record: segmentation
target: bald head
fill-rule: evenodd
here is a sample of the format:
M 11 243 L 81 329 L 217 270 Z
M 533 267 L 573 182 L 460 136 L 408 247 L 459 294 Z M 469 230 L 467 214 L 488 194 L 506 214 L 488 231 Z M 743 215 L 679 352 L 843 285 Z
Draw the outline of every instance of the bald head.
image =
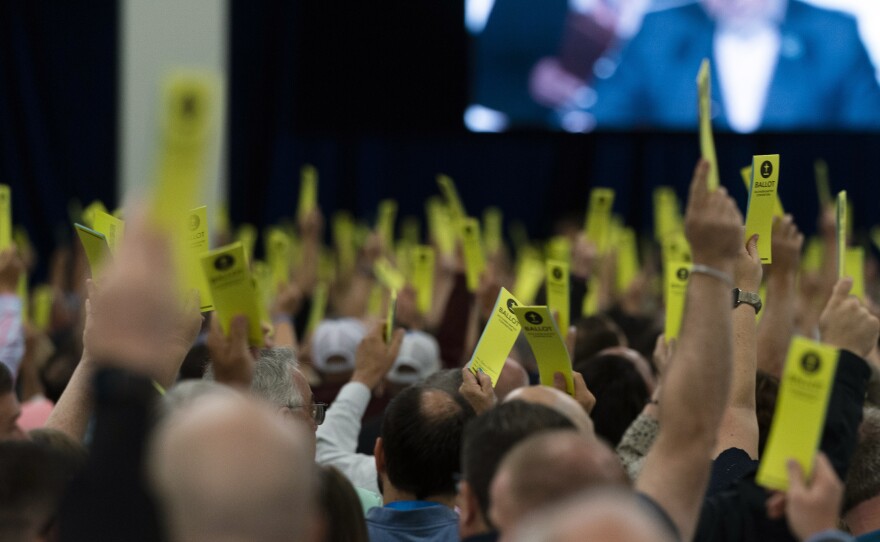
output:
M 540 404 L 555 410 L 570 420 L 581 433 L 586 436 L 594 436 L 594 430 L 592 421 L 582 406 L 571 396 L 559 390 L 546 386 L 537 385 L 516 389 L 507 396 L 504 402 L 518 400 L 534 404 Z
M 621 466 L 617 457 L 610 448 L 599 440 L 586 438 L 582 435 L 566 431 L 552 431 L 539 434 L 525 440 L 512 449 L 504 458 L 490 486 L 490 519 L 502 533 L 511 533 L 525 515 L 586 489 L 609 486 L 628 486 L 628 479 Z
M 277 416 L 267 407 L 243 396 L 211 395 L 194 400 L 173 413 L 157 430 L 150 452 L 150 472 L 153 484 L 162 504 L 173 541 L 219 540 L 228 542 L 249 540 L 271 542 L 309 539 L 312 531 L 310 502 L 313 487 L 314 465 L 307 446 L 306 430 Z
M 669 542 L 674 540 L 665 525 L 630 492 L 617 490 L 601 489 L 577 495 L 564 503 L 546 509 L 524 519 L 514 538 L 516 542 Z
M 529 386 L 529 378 L 528 374 L 521 364 L 511 357 L 508 357 L 500 373 L 494 389 L 497 399 L 502 401 L 513 391 L 517 389 Z

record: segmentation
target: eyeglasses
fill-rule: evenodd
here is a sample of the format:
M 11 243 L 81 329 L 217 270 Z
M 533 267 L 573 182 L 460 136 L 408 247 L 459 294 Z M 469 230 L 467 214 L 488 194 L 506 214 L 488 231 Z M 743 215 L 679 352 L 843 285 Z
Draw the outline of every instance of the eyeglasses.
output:
M 329 404 L 321 402 L 317 402 L 310 405 L 310 414 L 316 425 L 320 425 L 324 422 L 327 405 Z M 306 408 L 302 405 L 287 404 L 287 407 L 292 410 Z

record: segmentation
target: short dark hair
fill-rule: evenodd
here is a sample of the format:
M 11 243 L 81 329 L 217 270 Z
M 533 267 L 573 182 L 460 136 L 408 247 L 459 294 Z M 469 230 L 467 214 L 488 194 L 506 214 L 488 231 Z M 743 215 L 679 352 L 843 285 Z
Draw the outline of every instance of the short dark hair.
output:
M 532 435 L 545 431 L 563 429 L 577 430 L 574 425 L 567 417 L 547 406 L 517 400 L 504 403 L 474 418 L 465 427 L 462 446 L 462 475 L 473 490 L 485 520 L 488 522 L 489 498 L 489 488 L 493 477 L 505 454 L 519 442 Z
M 10 393 L 14 391 L 14 382 L 13 377 L 11 373 L 4 363 L 0 363 L 0 395 L 4 395 Z
M 324 541 L 329 542 L 368 542 L 368 535 L 365 522 L 363 509 L 358 496 L 355 490 L 347 478 L 336 469 L 329 466 L 317 467 L 319 484 L 318 499 L 325 522 L 325 534 Z
M 455 495 L 455 476 L 459 471 L 461 437 L 465 423 L 474 415 L 473 409 L 462 398 L 442 389 L 415 385 L 404 389 L 391 401 L 386 410 L 381 430 L 387 477 L 396 488 L 414 495 L 416 499 L 422 500 L 435 495 Z
M 596 398 L 596 404 L 591 414 L 597 434 L 608 441 L 612 447 L 616 447 L 626 430 L 640 413 L 650 398 L 647 385 L 644 379 L 631 360 L 623 356 L 615 354 L 603 354 L 575 364 L 574 369 L 582 374 L 587 386 Z
M 28 441 L 2 441 L 0 445 L 0 480 L 4 480 L 0 487 L 0 539 L 17 539 L 25 530 L 35 530 L 41 533 L 47 532 L 52 526 L 60 501 L 69 482 L 76 473 L 78 467 L 67 458 L 40 443 Z

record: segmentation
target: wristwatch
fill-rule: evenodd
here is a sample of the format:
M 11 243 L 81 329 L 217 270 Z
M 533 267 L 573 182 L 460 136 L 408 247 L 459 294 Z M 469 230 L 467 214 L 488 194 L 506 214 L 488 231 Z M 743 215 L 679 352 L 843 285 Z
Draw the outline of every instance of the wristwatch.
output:
M 757 314 L 759 313 L 762 307 L 762 302 L 758 293 L 750 292 L 742 290 L 739 288 L 733 288 L 733 307 L 735 308 L 742 304 L 747 304 L 752 306 Z

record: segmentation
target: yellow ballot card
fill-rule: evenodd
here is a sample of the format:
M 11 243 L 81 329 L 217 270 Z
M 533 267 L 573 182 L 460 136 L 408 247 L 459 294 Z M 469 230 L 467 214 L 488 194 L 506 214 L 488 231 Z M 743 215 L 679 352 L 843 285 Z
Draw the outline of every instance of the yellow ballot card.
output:
M 248 319 L 248 336 L 250 345 L 259 346 L 263 344 L 263 336 L 261 326 L 261 310 L 254 281 L 248 267 L 248 261 L 243 245 L 238 242 L 209 252 L 201 257 L 201 264 L 211 291 L 217 317 L 224 332 L 228 333 L 231 320 L 234 316 L 243 315 Z
M 501 210 L 496 207 L 488 207 L 483 214 L 484 236 L 484 242 L 487 253 L 494 254 L 498 252 L 503 247 L 503 215 Z
M 386 250 L 391 250 L 394 242 L 394 234 L 397 211 L 397 201 L 390 199 L 381 200 L 378 207 L 376 226 L 376 232 L 382 240 Z
M 597 188 L 591 190 L 586 220 L 585 231 L 586 235 L 596 246 L 597 251 L 602 254 L 608 249 L 608 238 L 610 230 L 612 211 L 615 195 L 614 189 L 606 188 Z
M 287 234 L 280 228 L 270 228 L 267 233 L 265 241 L 265 251 L 266 259 L 270 269 L 273 287 L 271 291 L 275 293 L 280 286 L 285 285 L 290 281 L 290 275 L 291 259 L 290 255 L 291 247 L 291 241 Z
M 301 168 L 299 197 L 298 204 L 298 217 L 301 219 L 317 207 L 318 175 L 316 168 L 308 164 Z
M 98 278 L 103 267 L 110 257 L 110 250 L 104 235 L 91 229 L 79 224 L 74 224 L 78 236 L 83 246 L 93 278 Z
M 678 337 L 680 330 L 685 306 L 687 287 L 691 266 L 690 262 L 669 262 L 666 271 L 665 284 L 666 300 L 665 323 L 664 335 L 667 341 Z
M 204 180 L 207 149 L 212 135 L 218 128 L 220 113 L 221 82 L 215 73 L 181 70 L 168 73 L 163 81 L 160 115 L 160 137 L 157 178 L 151 209 L 151 214 L 158 226 L 170 232 L 176 231 L 189 210 L 198 205 Z
M 491 315 L 483 331 L 477 344 L 472 357 L 467 366 L 475 375 L 479 369 L 489 376 L 494 387 L 508 355 L 520 333 L 521 327 L 519 320 L 512 310 L 521 304 L 509 291 L 502 287 L 498 295 Z M 467 318 L 466 314 L 460 317 Z
M 574 395 L 571 360 L 562 337 L 552 317 L 549 309 L 545 306 L 517 306 L 512 309 L 516 316 L 536 358 L 539 370 L 540 384 L 553 387 L 555 373 L 562 373 L 566 383 L 566 390 L 570 395 Z
M 772 264 L 771 242 L 773 219 L 778 182 L 779 168 L 779 155 L 759 155 L 753 157 L 752 171 L 745 227 L 745 237 L 747 241 L 753 234 L 758 234 L 758 250 L 762 264 Z
M 442 255 L 447 256 L 453 256 L 455 249 L 455 241 L 457 235 L 452 224 L 451 216 L 447 206 L 438 197 L 432 197 L 427 200 L 426 205 L 430 240 L 435 244 Z
M 254 225 L 246 223 L 239 226 L 236 233 L 235 240 L 242 243 L 248 262 L 253 261 L 254 251 L 256 245 L 258 234 L 257 228 Z
M 34 289 L 31 300 L 32 312 L 32 322 L 39 330 L 46 331 L 49 327 L 51 323 L 53 303 L 54 303 L 54 292 L 52 287 L 46 284 L 42 284 Z
M 514 294 L 524 303 L 529 304 L 533 303 L 544 280 L 545 269 L 545 265 L 536 251 L 529 251 L 520 258 L 516 270 L 516 278 L 513 289 Z
M 381 284 L 375 284 L 372 286 L 368 300 L 367 313 L 370 317 L 380 317 L 382 313 L 382 304 L 386 290 Z
M 433 247 L 426 245 L 418 245 L 411 248 L 412 283 L 416 293 L 416 302 L 418 310 L 422 314 L 426 314 L 431 311 L 434 289 L 435 253 Z
M 853 280 L 853 284 L 850 293 L 855 296 L 864 301 L 865 297 L 864 260 L 864 249 L 860 246 L 846 249 L 845 260 L 845 267 L 844 272 L 845 276 L 850 276 Z
M 571 262 L 572 244 L 569 238 L 563 235 L 559 235 L 551 238 L 546 245 L 546 256 L 548 259 L 559 260 L 566 262 Z
M 405 285 L 405 277 L 386 257 L 380 257 L 375 261 L 373 270 L 376 277 L 380 284 L 389 290 L 394 291 L 401 290 Z
M 569 264 L 566 261 L 549 259 L 546 263 L 546 285 L 547 303 L 551 314 L 555 312 L 558 315 L 557 324 L 564 339 L 567 336 L 570 319 L 570 298 L 569 294 L 570 282 Z
M 815 179 L 817 192 L 821 208 L 824 208 L 833 203 L 832 198 L 829 181 L 829 176 L 827 163 L 823 159 L 819 159 L 814 162 Z
M 688 262 L 692 261 L 690 246 L 683 230 L 672 233 L 664 238 L 662 244 L 662 256 L 664 262 L 680 262 L 678 261 Z
M 391 342 L 396 324 L 396 319 L 397 299 L 398 295 L 396 290 L 391 290 L 389 296 L 387 311 L 385 322 L 384 337 L 386 344 L 390 344 Z
M 207 218 L 207 206 L 201 206 L 189 211 L 183 235 L 178 239 L 180 252 L 178 272 L 183 290 L 198 290 L 200 298 L 200 312 L 206 312 L 214 310 L 211 292 L 205 274 L 202 270 L 200 258 L 209 251 L 209 234 Z
M 483 252 L 479 221 L 476 218 L 468 217 L 461 221 L 460 232 L 462 243 L 465 262 L 465 266 L 467 287 L 469 291 L 474 292 L 479 285 L 479 279 L 485 267 L 485 260 Z
M 93 216 L 93 229 L 105 235 L 108 244 L 111 252 L 115 254 L 119 246 L 124 235 L 124 221 L 108 213 L 102 211 L 96 210 Z
M 714 191 L 720 184 L 714 140 L 712 129 L 711 94 L 711 71 L 709 59 L 703 59 L 697 77 L 700 145 L 702 158 L 709 162 L 710 168 L 707 183 L 710 191 Z
M 421 241 L 421 231 L 419 219 L 414 216 L 405 216 L 401 222 L 401 236 L 400 243 L 406 245 L 418 245 Z
M 30 322 L 30 309 L 28 301 L 29 297 L 29 280 L 26 272 L 22 272 L 19 276 L 17 284 L 16 296 L 22 301 L 21 322 Z
M 674 190 L 668 186 L 659 186 L 653 190 L 654 228 L 655 239 L 660 242 L 669 235 L 683 229 L 683 220 L 680 212 L 678 198 Z
M 463 219 L 467 216 L 465 208 L 459 195 L 453 180 L 448 175 L 438 174 L 436 180 L 441 192 L 446 200 L 453 223 Z
M 848 219 L 847 214 L 848 207 L 847 202 L 847 194 L 845 190 L 838 193 L 836 203 L 836 225 L 837 247 L 838 279 L 844 277 L 846 256 L 847 240 L 847 223 Z
M 109 213 L 108 209 L 105 206 L 100 200 L 95 200 L 87 206 L 81 213 L 81 219 L 86 226 L 93 228 L 95 217 L 98 212 Z
M 332 224 L 333 237 L 340 270 L 344 273 L 349 273 L 354 269 L 356 262 L 355 227 L 354 221 L 350 214 L 346 212 L 338 212 L 333 215 Z
M 601 287 L 601 282 L 598 276 L 594 274 L 587 280 L 587 292 L 584 297 L 582 303 L 582 315 L 585 317 L 596 315 L 599 311 L 599 295 Z
M 781 378 L 775 410 L 765 450 L 758 469 L 756 481 L 766 488 L 783 491 L 788 488 L 789 482 L 786 464 L 790 459 L 797 460 L 809 478 L 812 472 L 814 460 L 824 426 L 826 413 L 838 361 L 838 351 L 832 346 L 813 341 L 796 335 L 792 340 Z
M 305 330 L 305 337 L 310 336 L 324 318 L 326 314 L 329 290 L 328 282 L 320 281 L 316 285 L 312 295 L 311 303 L 307 322 Z
M 12 245 L 12 237 L 13 233 L 12 218 L 11 190 L 9 186 L 4 184 L 0 184 L 0 250 L 6 249 Z
M 637 237 L 635 231 L 629 227 L 621 229 L 617 251 L 617 265 L 616 288 L 619 293 L 625 292 L 637 277 L 640 271 Z
M 812 236 L 806 240 L 806 249 L 801 264 L 802 270 L 810 272 L 818 272 L 821 268 L 824 257 L 824 247 L 821 238 L 816 236 Z
M 749 195 L 751 192 L 752 170 L 751 165 L 741 168 L 740 172 L 747 192 Z M 780 217 L 784 216 L 785 212 L 778 194 L 778 188 L 775 198 L 773 215 Z

